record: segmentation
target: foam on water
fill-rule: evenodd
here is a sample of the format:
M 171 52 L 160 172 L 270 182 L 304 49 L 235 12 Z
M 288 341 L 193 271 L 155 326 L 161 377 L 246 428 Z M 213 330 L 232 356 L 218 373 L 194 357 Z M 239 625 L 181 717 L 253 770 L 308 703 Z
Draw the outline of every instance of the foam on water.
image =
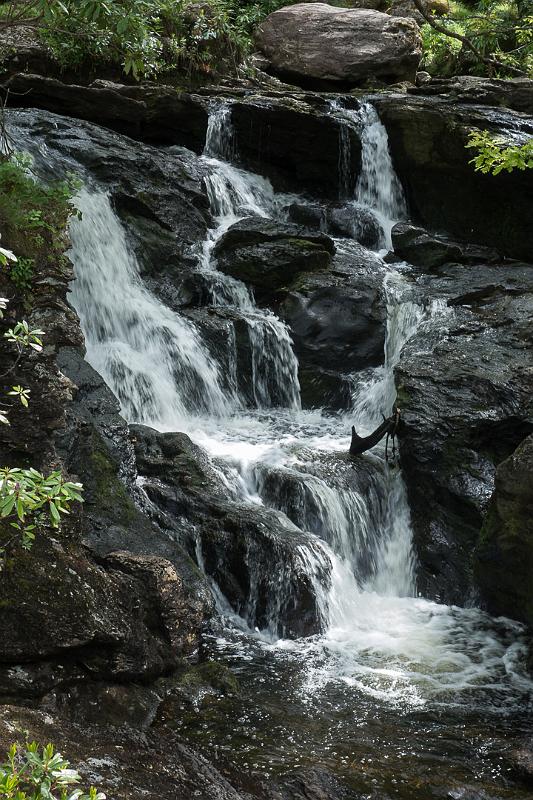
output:
M 215 222 L 199 255 L 199 268 L 212 277 L 212 303 L 240 313 L 251 335 L 254 408 L 244 409 L 234 381 L 230 389 L 221 381 L 221 367 L 209 353 L 197 328 L 154 298 L 142 284 L 136 260 L 105 192 L 81 192 L 79 202 L 84 218 L 72 222 L 72 254 L 77 276 L 72 297 L 87 339 L 87 357 L 117 395 L 127 418 L 164 430 L 186 430 L 221 466 L 230 494 L 252 503 L 268 504 L 287 514 L 296 526 L 315 533 L 315 544 L 302 548 L 298 555 L 316 594 L 325 629 L 323 635 L 296 641 L 273 641 L 270 633 L 249 631 L 245 618 L 238 621 L 215 586 L 219 610 L 240 630 L 239 647 L 248 641 L 308 664 L 302 694 L 318 693 L 333 682 L 385 702 L 419 707 L 425 704 L 484 702 L 504 709 L 531 688 L 524 670 L 524 647 L 520 625 L 504 620 L 495 621 L 478 610 L 443 606 L 418 597 L 409 508 L 400 470 L 387 467 L 380 447 L 365 462 L 371 473 L 370 488 L 348 487 L 313 467 L 314 461 L 346 452 L 352 422 L 360 432 L 369 432 L 391 408 L 395 398 L 393 369 L 407 340 L 422 326 L 442 325 L 447 311 L 437 304 L 422 306 L 412 299 L 407 278 L 392 268 L 385 281 L 388 322 L 383 366 L 367 372 L 356 384 L 352 412 L 345 417 L 300 409 L 297 365 L 288 328 L 270 312 L 258 308 L 245 285 L 218 272 L 212 256 L 215 243 L 230 226 L 245 215 L 280 217 L 287 198 L 275 194 L 270 183 L 223 160 L 236 153 L 227 107 L 212 112 L 205 158 L 208 191 Z M 392 222 L 405 215 L 405 202 L 390 159 L 386 134 L 373 107 L 366 105 L 357 112 L 342 112 L 346 123 L 362 128 L 363 166 L 354 201 L 378 214 L 389 246 Z M 291 503 L 264 478 L 274 472 L 296 487 Z M 275 616 L 284 591 L 290 591 L 290 576 L 286 576 L 268 612 Z M 253 619 L 253 608 L 244 614 Z

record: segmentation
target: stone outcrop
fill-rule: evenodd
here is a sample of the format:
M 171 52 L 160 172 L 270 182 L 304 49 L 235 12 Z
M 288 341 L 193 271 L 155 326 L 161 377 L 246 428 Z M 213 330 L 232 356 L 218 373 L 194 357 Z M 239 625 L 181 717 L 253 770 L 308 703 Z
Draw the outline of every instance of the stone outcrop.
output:
M 495 489 L 481 532 L 475 558 L 475 575 L 483 597 L 491 613 L 513 617 L 524 622 L 533 630 L 533 586 L 531 578 L 533 571 L 533 436 L 529 436 L 519 446 L 496 470 Z
M 332 239 L 321 233 L 315 233 L 295 225 L 280 223 L 258 217 L 247 217 L 233 225 L 217 242 L 214 252 L 219 270 L 240 280 L 260 291 L 272 294 L 289 284 L 301 273 L 325 270 L 330 266 L 335 247 Z
M 183 434 L 166 434 L 135 424 L 131 429 L 134 441 L 136 460 L 146 493 L 158 511 L 153 516 L 160 526 L 180 541 L 193 554 L 201 553 L 201 562 L 206 574 L 214 580 L 235 611 L 243 617 L 252 628 L 267 629 L 289 638 L 315 633 L 321 629 L 322 622 L 313 589 L 297 550 L 314 547 L 312 537 L 293 527 L 286 518 L 274 511 L 244 503 L 228 495 L 228 488 L 212 468 L 206 455 Z
M 533 294 L 533 266 L 520 264 L 483 264 L 476 266 L 450 264 L 437 268 L 429 275 L 417 275 L 418 290 L 431 301 L 439 300 L 443 303 L 434 323 L 427 323 L 406 345 L 396 372 L 398 400 L 403 420 L 400 438 L 402 464 L 408 488 L 416 547 L 420 564 L 419 587 L 422 592 L 449 602 L 463 602 L 472 584 L 472 556 L 492 495 L 497 465 L 509 456 L 532 428 L 533 377 L 530 365 L 530 345 L 533 329 L 530 310 Z M 523 613 L 517 605 L 512 614 L 509 603 L 508 612 L 516 617 Z M 454 308 L 453 314 L 447 315 L 446 306 Z
M 424 226 L 462 240 L 499 249 L 505 255 L 529 260 L 533 251 L 533 229 L 530 223 L 529 210 L 533 201 L 533 184 L 527 170 L 496 175 L 485 175 L 475 171 L 471 161 L 474 153 L 465 147 L 470 131 L 475 128 L 486 130 L 505 139 L 508 131 L 513 129 L 514 141 L 525 141 L 533 132 L 531 118 L 517 112 L 456 103 L 452 100 L 419 96 L 385 94 L 373 97 L 373 101 L 387 130 L 395 167 L 405 189 L 413 218 Z
M 330 108 L 329 99 L 313 94 L 296 94 L 292 96 L 285 91 L 272 96 L 255 93 L 231 103 L 231 121 L 235 136 L 235 148 L 238 160 L 245 167 L 269 178 L 276 190 L 299 192 L 304 191 L 314 196 L 335 201 L 339 198 L 343 181 L 339 168 L 341 152 L 341 122 L 329 113 Z M 349 195 L 353 193 L 360 170 L 361 143 L 355 131 L 344 127 L 350 154 L 350 173 L 345 178 Z M 347 98 L 348 107 L 358 106 L 358 101 L 353 98 Z
M 499 261 L 499 256 L 498 252 L 489 248 L 454 241 L 446 237 L 428 233 L 426 230 L 406 222 L 396 223 L 392 230 L 392 240 L 394 255 L 406 261 L 410 264 L 429 270 L 450 263 L 471 264 L 484 262 L 489 263 Z
M 276 307 L 277 313 L 289 324 L 299 364 L 299 375 L 303 402 L 305 406 L 318 407 L 324 405 L 334 408 L 350 407 L 352 386 L 348 376 L 355 371 L 380 364 L 383 360 L 386 312 L 383 284 L 383 267 L 379 260 L 357 245 L 350 243 L 343 249 L 340 245 L 330 271 L 303 275 L 287 287 L 280 303 Z
M 88 86 L 71 83 L 41 74 L 17 73 L 3 81 L 2 87 L 9 92 L 9 105 L 28 108 L 39 107 L 58 114 L 71 115 L 87 121 L 92 121 L 135 139 L 161 144 L 181 144 L 199 152 L 203 150 L 208 120 L 207 109 L 189 94 L 176 91 L 172 86 L 128 85 L 98 79 Z
M 324 205 L 316 203 L 295 202 L 289 208 L 289 217 L 296 223 L 314 229 L 320 230 L 333 236 L 350 238 L 370 249 L 378 250 L 382 239 L 382 229 L 375 215 L 369 210 L 354 203 Z
M 410 87 L 407 93 L 427 97 L 438 97 L 457 103 L 496 107 L 522 112 L 531 115 L 533 114 L 533 79 L 523 78 L 508 78 L 502 79 L 472 76 L 468 75 L 460 75 L 447 78 L 430 77 L 430 81 L 419 87 Z
M 422 52 L 418 25 L 410 19 L 397 18 L 369 9 L 348 9 L 331 6 L 324 3 L 301 3 L 272 12 L 259 26 L 256 37 L 258 47 L 270 61 L 271 69 L 291 80 L 308 84 L 335 83 L 345 86 L 379 81 L 391 83 L 403 80 L 413 80 Z

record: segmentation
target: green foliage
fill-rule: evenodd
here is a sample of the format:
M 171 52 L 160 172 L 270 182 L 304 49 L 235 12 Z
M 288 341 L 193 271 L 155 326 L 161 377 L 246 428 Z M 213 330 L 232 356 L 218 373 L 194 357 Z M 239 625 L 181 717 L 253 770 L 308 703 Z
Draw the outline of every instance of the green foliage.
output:
M 36 263 L 57 259 L 64 249 L 64 233 L 70 216 L 76 212 L 71 201 L 72 196 L 80 184 L 75 176 L 68 176 L 66 180 L 47 185 L 36 181 L 31 173 L 32 159 L 26 154 L 15 153 L 11 157 L 0 159 L 0 230 L 12 254 L 16 251 L 18 258 L 0 260 L 0 265 L 8 266 L 11 278 L 16 288 L 25 293 L 30 289 Z
M 476 170 L 486 174 L 498 175 L 501 171 L 511 172 L 515 169 L 524 170 L 528 168 L 533 168 L 533 137 L 519 145 L 513 145 L 494 137 L 487 131 L 476 131 L 471 132 L 466 147 L 477 150 L 477 155 L 470 161 L 474 166 Z
M 513 74 L 511 67 L 520 70 L 533 77 L 533 0 L 478 0 L 473 4 L 451 1 L 449 13 L 435 19 L 452 33 L 459 34 L 469 39 L 482 56 L 496 59 L 505 66 L 496 71 L 480 59 L 460 41 L 437 31 L 428 24 L 422 26 L 423 51 L 423 67 L 433 75 L 446 76 L 454 74 L 467 74 L 486 75 L 490 72 L 505 78 Z
M 54 528 L 60 528 L 61 514 L 70 514 L 70 506 L 73 501 L 83 502 L 81 484 L 64 480 L 60 471 L 54 471 L 47 477 L 34 469 L 5 468 L 0 469 L 0 517 L 15 531 L 14 538 L 21 537 L 22 546 L 26 549 L 30 548 L 35 538 L 34 531 L 38 523 L 43 524 L 47 522 Z M 13 387 L 16 389 L 24 391 L 21 387 Z
M 34 258 L 24 258 L 20 257 L 10 266 L 10 278 L 17 289 L 24 295 L 31 287 L 35 263 Z
M 11 745 L 6 762 L 0 766 L 0 798 L 7 800 L 105 800 L 106 796 L 92 787 L 86 792 L 78 786 L 82 778 L 60 754 L 55 752 L 54 747 L 51 743 L 40 749 L 36 742 L 25 745 L 25 749 L 21 752 L 16 744 Z
M 40 18 L 39 34 L 64 68 L 83 69 L 120 67 L 125 74 L 135 79 L 150 78 L 169 72 L 185 73 L 189 77 L 209 76 L 214 73 L 236 71 L 244 55 L 251 49 L 253 29 L 265 16 L 284 5 L 290 4 L 290 0 L 181 0 L 40 0 L 36 3 L 22 0 L 17 13 L 19 20 L 23 15 L 21 8 L 26 8 L 26 16 Z
M 37 261 L 61 259 L 66 243 L 65 232 L 69 217 L 74 211 L 71 202 L 72 193 L 79 184 L 73 180 L 59 182 L 51 186 L 45 186 L 35 181 L 29 171 L 31 163 L 27 157 L 17 156 L 0 160 L 0 225 L 9 242 L 10 249 L 0 247 L 0 268 L 5 269 L 12 284 L 20 291 L 28 291 Z M 32 468 L 26 469 L 5 467 L 0 469 L 0 516 L 2 538 L 0 542 L 0 558 L 3 564 L 8 547 L 18 540 L 26 550 L 32 546 L 37 525 L 50 524 L 54 529 L 60 526 L 61 516 L 69 513 L 72 501 L 82 502 L 82 484 L 64 480 L 60 472 L 54 470 L 48 477 Z M 14 372 L 27 352 L 41 353 L 43 331 L 23 320 L 15 323 L 3 333 L 3 338 L 13 350 L 13 358 L 10 365 L 0 376 L 3 380 Z M 30 407 L 30 389 L 15 383 L 6 393 L 6 398 L 26 409 Z M 0 401 L 0 424 L 10 425 L 8 414 L 10 406 Z M 0 320 L 9 302 L 8 298 L 0 298 Z M 19 258 L 13 250 L 25 252 L 25 256 Z

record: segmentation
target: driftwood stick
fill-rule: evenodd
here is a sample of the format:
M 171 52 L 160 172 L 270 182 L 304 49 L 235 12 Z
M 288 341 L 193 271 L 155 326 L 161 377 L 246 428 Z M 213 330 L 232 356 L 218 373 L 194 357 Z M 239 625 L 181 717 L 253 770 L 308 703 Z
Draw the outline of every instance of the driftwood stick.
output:
M 399 423 L 399 410 L 395 408 L 391 416 L 383 421 L 379 427 L 372 433 L 366 437 L 360 437 L 357 433 L 354 426 L 352 426 L 352 434 L 351 443 L 349 451 L 349 455 L 359 455 L 375 446 L 384 436 L 395 436 Z

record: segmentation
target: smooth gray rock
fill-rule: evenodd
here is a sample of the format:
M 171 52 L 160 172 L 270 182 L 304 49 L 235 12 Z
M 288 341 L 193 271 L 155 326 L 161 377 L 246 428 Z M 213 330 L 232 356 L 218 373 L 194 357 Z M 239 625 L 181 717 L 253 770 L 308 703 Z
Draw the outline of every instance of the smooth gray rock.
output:
M 273 70 L 298 80 L 311 81 L 324 81 L 355 85 L 368 81 L 378 80 L 392 83 L 401 80 L 413 80 L 421 57 L 421 41 L 418 26 L 413 20 L 390 16 L 374 10 L 337 8 L 323 3 L 303 3 L 281 9 L 269 15 L 259 27 L 256 36 L 258 47 L 269 59 Z

